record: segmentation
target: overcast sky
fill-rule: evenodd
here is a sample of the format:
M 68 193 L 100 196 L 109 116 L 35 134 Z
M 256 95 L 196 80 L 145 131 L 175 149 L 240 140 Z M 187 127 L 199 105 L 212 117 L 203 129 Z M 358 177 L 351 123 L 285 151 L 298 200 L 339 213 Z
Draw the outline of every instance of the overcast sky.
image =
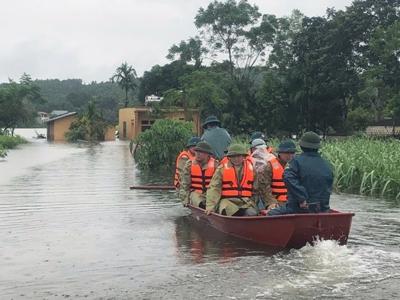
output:
M 195 35 L 194 17 L 200 7 L 205 7 L 212 1 L 202 0 L 0 0 L 0 34 L 1 38 L 0 55 L 0 82 L 7 81 L 9 77 L 17 80 L 24 71 L 36 79 L 57 78 L 61 79 L 74 78 L 82 78 L 85 82 L 98 81 L 107 81 L 121 62 L 125 61 L 134 66 L 139 76 L 156 64 L 164 64 L 168 62 L 165 57 L 171 45 Z M 307 16 L 324 16 L 327 7 L 342 9 L 351 4 L 351 0 L 250 0 L 249 2 L 258 5 L 261 12 L 280 16 L 287 15 L 294 9 L 299 9 Z

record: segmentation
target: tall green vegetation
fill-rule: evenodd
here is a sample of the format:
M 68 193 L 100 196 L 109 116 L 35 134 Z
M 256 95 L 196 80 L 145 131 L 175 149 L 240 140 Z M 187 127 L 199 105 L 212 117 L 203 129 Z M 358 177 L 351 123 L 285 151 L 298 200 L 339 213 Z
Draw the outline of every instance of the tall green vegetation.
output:
M 364 195 L 400 199 L 400 171 L 398 167 L 400 163 L 400 157 L 397 152 L 400 146 L 400 141 L 394 139 L 382 141 L 382 140 L 366 138 L 353 138 L 344 140 L 332 141 L 325 143 L 321 153 L 331 162 L 334 168 L 335 180 L 334 184 L 337 191 L 359 194 Z
M 75 121 L 71 124 L 70 129 L 66 134 L 66 137 L 69 142 L 75 142 L 81 140 L 83 140 L 91 142 L 95 142 L 104 140 L 105 131 L 107 126 L 106 122 L 102 116 L 96 108 L 95 102 L 90 101 L 87 107 L 87 111 Z
M 12 149 L 16 148 L 19 144 L 23 144 L 28 142 L 27 141 L 19 136 L 13 136 L 0 134 L 0 157 L 3 158 L 7 156 L 7 153 L 8 149 Z
M 30 121 L 36 116 L 36 112 L 34 108 L 34 105 L 43 101 L 40 92 L 40 88 L 36 85 L 34 83 L 28 74 L 23 74 L 18 82 L 11 80 L 6 84 L 0 85 L 0 134 L 4 134 L 11 133 L 13 136 L 14 130 L 17 126 L 29 124 Z
M 171 167 L 174 165 L 177 155 L 183 150 L 188 139 L 192 136 L 193 125 L 191 122 L 163 119 L 165 120 L 157 120 L 151 128 L 139 134 L 135 141 L 137 148 L 135 155 L 135 160 L 140 168 L 145 169 L 165 167 Z
M 169 49 L 167 57 L 172 62 L 163 66 L 155 66 L 144 74 L 139 89 L 140 98 L 152 93 L 165 96 L 166 104 L 175 104 L 186 108 L 195 107 L 200 109 L 203 116 L 213 113 L 220 117 L 224 125 L 235 134 L 256 130 L 262 130 L 275 135 L 299 134 L 306 130 L 314 130 L 323 134 L 338 133 L 345 134 L 364 129 L 373 120 L 379 121 L 386 117 L 400 119 L 400 91 L 399 87 L 400 67 L 399 37 L 400 0 L 357 0 L 344 10 L 328 9 L 324 17 L 306 17 L 297 9 L 289 16 L 280 18 L 260 11 L 258 7 L 245 0 L 212 1 L 207 7 L 200 8 L 194 22 L 198 30 L 197 35 L 174 45 Z
M 134 91 L 137 87 L 137 75 L 135 70 L 130 64 L 129 66 L 127 62 L 123 62 L 116 70 L 116 72 L 111 78 L 112 82 L 116 82 L 125 92 L 125 101 L 124 106 L 127 107 L 129 103 L 128 96 L 129 91 Z

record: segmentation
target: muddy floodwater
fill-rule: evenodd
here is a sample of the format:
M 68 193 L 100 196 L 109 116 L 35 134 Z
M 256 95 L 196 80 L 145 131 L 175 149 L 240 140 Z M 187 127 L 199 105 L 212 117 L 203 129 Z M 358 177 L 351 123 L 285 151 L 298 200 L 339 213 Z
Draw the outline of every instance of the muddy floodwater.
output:
M 0 162 L 0 299 L 276 299 L 400 299 L 400 206 L 397 202 L 347 195 L 332 195 L 332 208 L 356 213 L 347 246 L 340 246 L 332 241 L 320 241 L 314 246 L 306 246 L 299 250 L 277 251 L 238 240 L 192 222 L 189 211 L 183 208 L 173 192 L 140 190 L 132 191 L 128 187 L 133 184 L 171 183 L 165 175 L 144 173 L 137 170 L 125 142 L 109 142 L 94 146 L 82 145 L 50 144 L 43 140 L 30 139 L 31 143 L 10 151 L 6 160 Z M 19 132 L 29 138 L 35 134 L 26 130 Z

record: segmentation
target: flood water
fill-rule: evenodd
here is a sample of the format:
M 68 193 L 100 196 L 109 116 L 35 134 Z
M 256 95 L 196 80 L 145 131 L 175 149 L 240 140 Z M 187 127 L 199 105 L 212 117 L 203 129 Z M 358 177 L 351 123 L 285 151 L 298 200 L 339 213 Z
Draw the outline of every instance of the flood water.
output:
M 169 183 L 167 178 L 158 174 L 144 174 L 137 170 L 126 143 L 117 141 L 104 143 L 96 146 L 59 144 L 50 144 L 45 141 L 31 139 L 31 143 L 10 151 L 6 161 L 0 162 L 0 299 L 276 299 L 330 299 L 337 298 L 360 299 L 400 299 L 400 205 L 394 202 L 348 195 L 333 195 L 332 208 L 356 213 L 347 247 L 341 246 L 332 241 L 320 241 L 314 247 L 306 246 L 302 249 L 279 252 L 238 240 L 193 223 L 187 210 L 182 207 L 173 192 L 129 190 L 131 184 Z M 25 130 L 25 136 L 32 136 Z

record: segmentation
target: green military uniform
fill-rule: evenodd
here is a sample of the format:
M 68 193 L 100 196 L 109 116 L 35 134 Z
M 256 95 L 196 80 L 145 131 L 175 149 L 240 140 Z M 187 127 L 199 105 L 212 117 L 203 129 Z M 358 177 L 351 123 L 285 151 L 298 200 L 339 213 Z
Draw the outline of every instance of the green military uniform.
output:
M 258 211 L 255 199 L 252 197 L 239 197 L 225 198 L 221 199 L 222 189 L 222 183 L 224 167 L 223 165 L 220 165 L 215 172 L 208 189 L 206 197 L 206 209 L 212 211 L 217 212 L 221 214 L 225 213 L 227 216 L 231 216 L 237 213 L 241 209 L 245 209 L 252 208 Z M 241 182 L 243 174 L 243 166 L 235 166 L 229 161 L 227 162 L 229 167 L 235 167 L 237 182 Z M 244 149 L 237 149 L 240 151 L 236 152 L 232 151 L 232 147 L 235 151 L 238 145 L 232 145 L 229 150 L 227 156 L 234 155 L 246 155 L 248 150 Z M 257 193 L 255 184 L 253 187 L 253 194 L 256 195 Z M 254 179 L 255 183 L 257 180 L 256 176 L 258 175 L 254 171 Z
M 199 207 L 202 202 L 205 206 L 206 198 L 206 193 L 204 192 L 200 193 L 192 190 L 192 164 L 201 164 L 200 166 L 203 171 L 207 169 L 211 155 L 213 155 L 213 151 L 210 145 L 207 142 L 201 141 L 195 146 L 194 151 L 196 152 L 200 152 L 208 154 L 208 160 L 204 162 L 200 162 L 195 159 L 187 161 L 183 169 L 181 180 L 181 188 L 179 194 L 179 196 L 184 206 L 190 203 L 195 206 Z M 214 160 L 214 170 L 217 166 L 219 161 Z
M 195 160 L 191 161 L 192 160 L 186 162 L 186 164 L 183 170 L 182 177 L 180 196 L 181 202 L 182 200 L 183 205 L 191 204 L 195 206 L 199 207 L 202 202 L 205 203 L 206 201 L 206 193 L 200 193 L 191 191 L 191 168 L 193 163 L 198 164 L 199 163 Z M 201 165 L 201 169 L 203 170 L 207 169 L 208 163 L 208 161 L 202 164 Z M 217 167 L 217 161 L 215 161 L 215 167 Z

